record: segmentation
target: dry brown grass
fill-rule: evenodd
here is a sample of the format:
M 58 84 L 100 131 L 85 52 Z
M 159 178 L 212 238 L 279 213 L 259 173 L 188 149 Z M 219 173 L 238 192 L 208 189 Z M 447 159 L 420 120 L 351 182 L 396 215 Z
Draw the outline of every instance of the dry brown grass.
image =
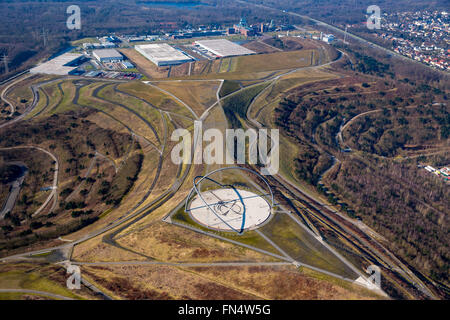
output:
M 156 82 L 155 85 L 173 94 L 177 97 L 183 101 L 193 109 L 197 116 L 201 116 L 202 113 L 216 101 L 216 93 L 219 87 L 220 83 L 219 81 L 215 82 L 187 81 L 183 82 Z
M 146 260 L 146 258 L 138 254 L 135 254 L 129 251 L 118 248 L 110 245 L 103 242 L 101 236 L 99 236 L 86 241 L 82 243 L 75 246 L 72 255 L 72 260 L 80 262 L 105 262 L 128 261 L 133 261 Z
M 158 142 L 153 132 L 144 121 L 137 116 L 131 112 L 113 103 L 93 96 L 93 91 L 105 83 L 99 82 L 101 83 L 94 83 L 80 89 L 80 93 L 79 104 L 93 107 L 106 113 L 111 116 L 118 121 L 131 127 L 133 131 L 142 136 L 146 138 L 150 141 L 156 145 L 158 145 Z
M 299 51 L 283 52 L 269 53 L 271 54 L 256 55 L 244 56 L 238 57 L 236 63 L 233 63 L 232 70 L 231 72 L 248 73 L 277 70 L 290 69 L 311 66 L 311 57 L 313 50 L 301 50 Z
M 108 293 L 119 299 L 192 299 L 196 300 L 207 299 L 274 299 L 297 300 L 325 300 L 378 299 L 382 298 L 368 290 L 356 285 L 325 281 L 308 272 L 300 272 L 293 267 L 287 266 L 267 267 L 252 266 L 232 267 L 209 267 L 183 268 L 167 266 L 125 266 L 82 266 L 82 272 Z
M 68 239 L 77 239 L 87 234 L 106 226 L 125 214 L 133 208 L 145 194 L 154 178 L 156 170 L 158 155 L 155 151 L 153 151 L 144 155 L 144 160 L 142 166 L 141 172 L 138 177 L 138 178 L 129 194 L 124 199 L 118 208 L 112 210 L 106 214 L 101 215 L 101 219 L 90 225 L 72 234 L 65 236 Z M 82 250 L 84 243 L 83 243 L 75 247 L 75 252 L 80 246 L 80 250 Z
M 233 244 L 229 243 L 176 226 L 161 221 L 157 221 L 141 231 L 134 232 L 119 239 L 118 243 L 125 247 L 132 248 L 134 250 L 161 261 L 174 262 L 206 262 L 229 261 L 274 261 L 271 257 L 259 253 Z
M 322 275 L 317 275 L 310 272 L 300 272 L 292 266 L 245 266 L 241 267 L 214 267 L 204 268 L 198 267 L 189 269 L 206 278 L 224 283 L 238 290 L 242 290 L 259 296 L 266 299 L 307 300 L 340 300 L 363 299 L 374 299 L 378 297 L 368 290 L 356 285 L 334 281 L 332 282 L 319 279 Z
M 82 273 L 95 281 L 96 285 L 107 290 L 104 290 L 119 299 L 190 299 L 194 300 L 211 299 L 215 300 L 228 299 L 252 299 L 259 298 L 244 291 L 234 289 L 225 284 L 218 283 L 204 278 L 191 272 L 174 267 L 164 266 L 112 266 L 104 267 L 82 266 Z
M 174 100 L 171 96 L 161 91 L 156 88 L 141 82 L 136 81 L 130 82 L 118 85 L 118 89 L 120 90 L 138 97 L 148 102 L 157 108 L 162 110 L 192 118 L 192 113 L 183 105 L 179 102 Z
M 245 47 L 248 49 L 258 53 L 269 53 L 277 52 L 281 51 L 275 48 L 263 42 L 259 41 L 252 41 L 243 45 L 243 47 Z

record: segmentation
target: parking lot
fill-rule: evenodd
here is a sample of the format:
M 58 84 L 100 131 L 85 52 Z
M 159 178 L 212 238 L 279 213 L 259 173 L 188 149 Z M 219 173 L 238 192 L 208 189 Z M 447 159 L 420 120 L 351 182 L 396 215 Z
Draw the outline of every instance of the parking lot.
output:
M 138 80 L 142 78 L 142 75 L 137 73 L 129 72 L 107 71 L 101 70 L 94 70 L 96 71 L 91 71 L 84 74 L 83 76 L 93 78 L 115 79 L 120 80 Z

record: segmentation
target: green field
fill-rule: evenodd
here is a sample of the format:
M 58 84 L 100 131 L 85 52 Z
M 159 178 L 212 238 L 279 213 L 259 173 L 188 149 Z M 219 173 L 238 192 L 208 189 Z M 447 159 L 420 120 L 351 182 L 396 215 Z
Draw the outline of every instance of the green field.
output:
M 5 289 L 25 289 L 46 292 L 68 297 L 74 299 L 80 299 L 81 297 L 70 290 L 64 285 L 48 279 L 50 272 L 55 272 L 54 267 L 35 268 L 35 270 L 31 269 L 32 265 L 17 265 L 17 269 L 4 272 L 0 271 L 0 288 Z M 4 296 L 13 298 L 18 295 L 14 293 L 8 293 Z
M 300 262 L 352 279 L 356 279 L 358 275 L 346 265 L 330 251 L 324 246 L 312 235 L 294 221 L 286 214 L 277 212 L 270 222 L 261 228 L 260 231 L 267 236 L 291 257 Z
M 233 128 L 238 128 L 242 126 L 240 119 L 245 119 L 247 110 L 253 100 L 268 84 L 263 83 L 263 84 L 258 85 L 245 89 L 240 92 L 226 98 L 223 102 L 223 109 L 228 120 Z
M 232 93 L 232 92 L 236 91 L 241 88 L 240 87 L 239 83 L 237 81 L 225 80 L 222 86 L 221 90 L 219 94 L 220 97 L 223 97 L 227 95 Z

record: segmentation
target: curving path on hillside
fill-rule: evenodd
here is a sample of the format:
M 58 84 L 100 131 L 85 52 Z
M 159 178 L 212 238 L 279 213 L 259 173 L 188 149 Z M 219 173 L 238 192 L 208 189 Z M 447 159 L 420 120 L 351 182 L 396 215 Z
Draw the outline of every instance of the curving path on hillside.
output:
M 5 164 L 14 165 L 20 167 L 22 172 L 21 172 L 20 176 L 15 179 L 11 184 L 10 191 L 5 201 L 4 202 L 0 212 L 0 220 L 4 219 L 5 215 L 13 209 L 20 191 L 23 183 L 25 179 L 28 169 L 24 163 L 18 161 L 14 162 L 9 162 Z
M 0 289 L 0 293 L 20 293 L 37 295 L 41 296 L 45 296 L 51 298 L 53 298 L 59 300 L 72 300 L 74 299 L 64 296 L 63 296 L 48 292 L 34 290 L 24 289 L 16 289 L 13 288 L 9 289 Z
M 16 84 L 25 80 L 31 76 L 31 74 L 28 74 L 23 77 L 18 79 L 18 80 L 12 82 L 3 89 L 1 95 L 1 100 L 2 100 L 7 104 L 8 104 L 11 110 L 10 109 L 10 114 L 12 117 L 16 110 L 15 105 L 8 100 L 7 100 L 5 96 L 10 88 Z
M 54 176 L 53 181 L 52 190 L 50 194 L 45 201 L 32 215 L 33 218 L 43 211 L 53 197 L 54 198 L 56 203 L 57 195 L 58 174 L 59 172 L 59 164 L 58 160 L 56 156 L 50 152 L 40 147 L 36 146 L 18 146 L 16 147 L 12 147 L 0 148 L 1 151 L 13 150 L 22 149 L 35 149 L 37 150 L 45 153 L 52 158 L 55 164 L 54 171 Z
M 140 206 L 147 198 L 144 196 L 140 202 L 123 216 L 115 220 L 108 225 L 92 232 L 77 239 L 70 243 L 66 243 L 55 247 L 38 250 L 2 258 L 3 261 L 10 261 L 18 258 L 22 258 L 41 253 L 49 252 L 54 250 L 58 250 L 62 251 L 69 250 L 75 245 L 83 242 L 99 235 L 103 235 L 103 241 L 116 247 L 115 237 L 118 233 L 132 225 L 158 208 L 165 204 L 168 200 L 172 198 L 182 185 L 191 171 L 191 164 L 185 168 L 181 177 L 177 177 L 168 190 L 164 192 L 145 206 Z M 283 76 L 304 68 L 297 68 L 276 76 L 271 77 L 259 83 L 238 90 L 226 96 L 220 98 L 219 93 L 223 83 L 223 78 L 219 89 L 216 94 L 218 100 L 213 104 L 199 117 L 196 116 L 191 107 L 174 96 L 173 97 L 180 101 L 195 117 L 201 121 L 205 120 L 211 109 L 216 106 L 220 106 L 221 101 L 228 97 L 239 93 L 243 90 L 266 82 L 278 80 Z M 165 134 L 164 141 L 162 145 L 161 158 L 167 141 L 167 128 L 165 125 Z M 280 259 L 288 263 L 293 263 L 293 261 L 284 255 Z M 156 183 L 156 178 L 149 189 L 151 193 Z M 233 241 L 238 245 L 245 246 L 242 242 Z M 323 67 L 324 65 L 318 66 L 306 67 L 313 68 Z M 233 242 L 232 240 L 223 238 L 224 241 Z M 74 101 L 75 105 L 78 101 L 78 96 Z M 158 167 L 160 172 L 161 160 Z M 198 144 L 194 141 L 193 145 L 196 146 Z M 121 123 L 118 119 L 113 119 Z M 325 65 L 334 63 L 330 62 Z M 256 250 L 252 246 L 251 249 Z M 70 255 L 68 258 L 70 263 Z M 165 116 L 162 120 L 165 121 Z M 342 54 L 339 58 L 341 60 Z M 173 122 L 174 127 L 177 128 Z

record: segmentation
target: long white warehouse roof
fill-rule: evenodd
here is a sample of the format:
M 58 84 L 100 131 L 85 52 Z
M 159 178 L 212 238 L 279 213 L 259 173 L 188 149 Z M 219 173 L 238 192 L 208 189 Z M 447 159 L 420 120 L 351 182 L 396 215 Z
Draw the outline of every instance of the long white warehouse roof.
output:
M 235 56 L 244 55 L 255 54 L 255 52 L 237 44 L 225 39 L 215 39 L 213 40 L 201 40 L 194 42 L 198 45 L 213 53 L 218 56 L 222 57 Z
M 93 55 L 97 57 L 98 59 L 103 58 L 122 59 L 123 59 L 123 56 L 115 49 L 98 49 L 100 50 L 95 50 L 93 51 Z
M 58 56 L 31 69 L 30 68 L 30 73 L 54 74 L 57 75 L 66 75 L 77 67 L 67 66 L 66 65 L 82 57 L 84 55 L 80 54 L 69 53 L 65 53 L 59 56 Z
M 142 54 L 148 59 L 157 65 L 170 64 L 182 63 L 187 62 L 193 60 L 189 56 L 165 43 L 159 44 L 152 44 L 136 45 L 135 49 Z

